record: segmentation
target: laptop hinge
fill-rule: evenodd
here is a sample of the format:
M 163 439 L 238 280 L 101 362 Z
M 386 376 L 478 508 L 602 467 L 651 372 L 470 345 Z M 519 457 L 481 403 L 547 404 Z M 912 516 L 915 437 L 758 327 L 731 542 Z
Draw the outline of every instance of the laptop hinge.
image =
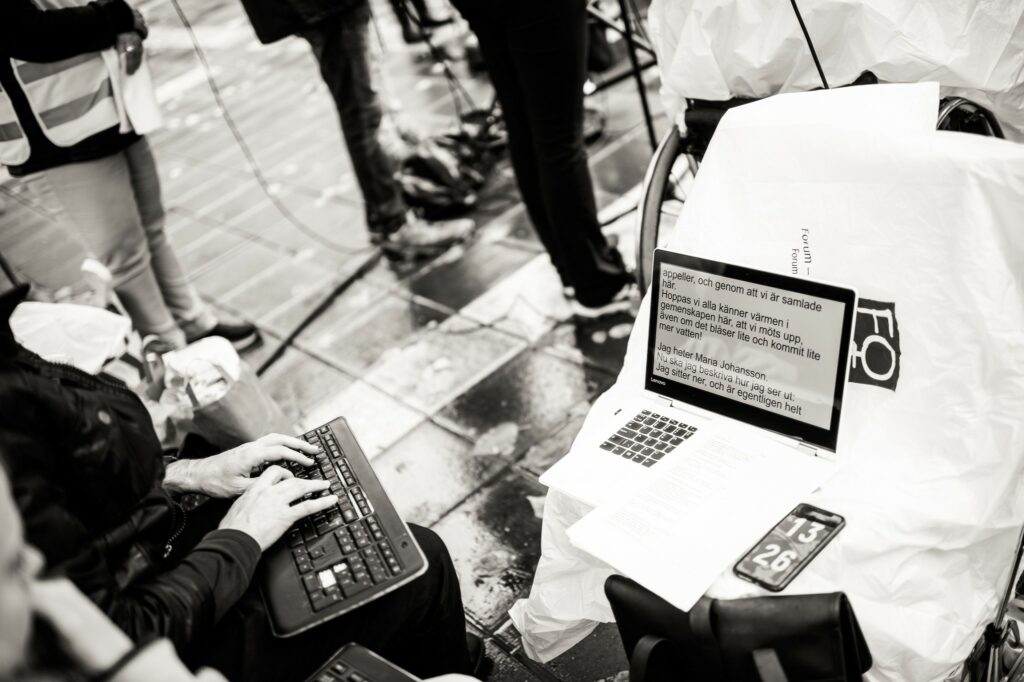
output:
M 822 454 L 819 449 L 808 444 L 803 442 L 798 441 L 796 445 L 799 450 L 814 457 L 818 457 Z

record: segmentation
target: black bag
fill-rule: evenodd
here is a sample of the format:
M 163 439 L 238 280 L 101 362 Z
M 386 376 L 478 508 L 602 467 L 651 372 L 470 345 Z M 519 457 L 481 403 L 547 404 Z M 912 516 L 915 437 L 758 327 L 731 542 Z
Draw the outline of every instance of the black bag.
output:
M 847 597 L 842 593 L 776 596 L 725 600 L 702 598 L 690 612 L 683 612 L 631 580 L 620 576 L 611 576 L 605 586 L 631 666 L 630 682 L 658 682 L 685 679 L 689 682 L 760 682 L 843 682 L 859 679 L 872 665 L 872 657 Z
M 485 183 L 491 162 L 481 157 L 486 155 L 475 145 L 458 135 L 442 135 L 419 144 L 412 154 L 403 161 L 399 178 L 405 200 L 428 220 L 444 219 L 466 214 L 475 207 L 478 199 L 477 192 Z

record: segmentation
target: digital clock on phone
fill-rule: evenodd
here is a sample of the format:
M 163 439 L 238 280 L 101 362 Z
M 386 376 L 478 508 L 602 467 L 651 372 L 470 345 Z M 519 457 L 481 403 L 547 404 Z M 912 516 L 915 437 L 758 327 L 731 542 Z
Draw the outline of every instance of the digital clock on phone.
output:
M 838 533 L 845 525 L 844 517 L 807 504 L 800 504 L 757 543 L 734 567 L 734 572 L 737 576 L 774 592 L 782 591 Z

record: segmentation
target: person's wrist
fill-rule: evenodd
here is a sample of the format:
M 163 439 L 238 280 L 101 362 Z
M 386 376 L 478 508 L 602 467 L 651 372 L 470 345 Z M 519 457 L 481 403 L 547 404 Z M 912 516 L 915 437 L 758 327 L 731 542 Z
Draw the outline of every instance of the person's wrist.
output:
M 201 460 L 182 459 L 174 461 L 167 466 L 164 481 L 164 488 L 170 493 L 188 493 L 201 492 L 201 477 L 197 474 L 197 470 L 201 465 Z

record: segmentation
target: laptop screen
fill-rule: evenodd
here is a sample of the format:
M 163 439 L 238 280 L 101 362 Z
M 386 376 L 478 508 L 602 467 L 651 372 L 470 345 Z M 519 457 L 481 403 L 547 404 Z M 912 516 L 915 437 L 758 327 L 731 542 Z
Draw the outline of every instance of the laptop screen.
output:
M 655 254 L 646 389 L 760 427 L 776 431 L 834 451 L 836 446 L 856 295 L 853 290 L 661 250 Z

